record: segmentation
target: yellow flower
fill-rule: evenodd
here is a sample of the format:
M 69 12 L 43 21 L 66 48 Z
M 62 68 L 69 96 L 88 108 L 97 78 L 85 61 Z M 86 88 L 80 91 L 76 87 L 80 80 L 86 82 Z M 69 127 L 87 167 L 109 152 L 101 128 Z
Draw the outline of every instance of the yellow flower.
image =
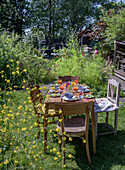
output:
M 56 128 L 56 132 L 59 132 L 60 130 L 60 128 Z
M 14 88 L 17 88 L 16 84 L 15 86 L 14 84 Z
M 12 75 L 15 75 L 15 72 L 12 72 Z
M 87 140 L 83 139 L 83 143 L 86 143 L 86 141 Z
M 52 131 L 53 130 L 48 131 L 51 133 Z
M 6 68 L 7 66 L 7 68 L 11 66 L 7 65 Z
M 54 160 L 57 160 L 59 158 L 55 157 Z
M 53 151 L 56 152 L 58 150 L 55 148 L 53 148 Z
M 4 163 L 5 165 L 9 163 L 9 161 L 7 159 Z
M 61 140 L 59 140 L 58 143 L 61 144 Z
M 15 71 L 17 72 L 18 75 L 19 73 L 19 71 Z
M 71 83 L 73 87 L 74 86 L 77 84 L 74 82 Z
M 66 137 L 63 137 L 64 142 L 66 139 Z
M 19 70 L 19 67 L 15 68 L 18 70 Z
M 22 71 L 26 72 L 28 70 L 25 69 Z
M 13 62 L 13 60 L 10 60 L 10 62 Z
M 62 112 L 61 108 L 59 111 L 59 114 L 63 113 Z
M 23 83 L 26 83 L 26 80 L 23 80 Z
M 50 88 L 53 90 L 55 90 L 55 87 Z
M 70 136 L 69 141 L 72 141 L 72 138 Z
M 43 86 L 43 90 L 46 90 L 46 86 Z
M 25 131 L 26 131 L 26 128 L 23 128 L 20 130 Z
M 67 156 L 70 158 L 72 158 L 72 155 L 70 154 Z
M 35 122 L 34 125 L 37 126 L 39 124 Z
M 16 165 L 18 162 L 19 161 L 15 161 Z
M 26 86 L 22 86 L 22 89 L 26 88 L 24 87 Z
M 67 165 L 62 166 L 65 168 L 66 166 Z
M 7 80 L 7 83 L 10 83 L 10 80 Z
M 15 62 L 18 64 L 19 64 L 19 61 Z

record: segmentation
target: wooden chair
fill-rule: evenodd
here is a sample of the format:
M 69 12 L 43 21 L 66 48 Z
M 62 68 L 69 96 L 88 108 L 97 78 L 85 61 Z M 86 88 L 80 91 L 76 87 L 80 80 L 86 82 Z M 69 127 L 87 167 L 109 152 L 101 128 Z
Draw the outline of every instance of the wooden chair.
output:
M 49 109 L 48 113 L 45 114 L 46 110 L 45 112 L 42 107 L 44 107 L 43 101 L 42 103 L 43 98 L 42 94 L 40 90 L 40 86 L 38 85 L 30 87 L 30 95 L 33 105 L 36 116 L 37 122 L 38 133 L 37 138 L 40 138 L 40 124 L 44 124 L 45 129 L 44 131 L 46 131 L 46 135 L 45 132 L 44 133 L 44 137 L 47 141 L 47 131 L 46 129 L 48 124 L 56 124 L 56 120 L 55 122 L 54 117 L 57 117 L 57 113 L 56 115 L 55 110 L 51 109 Z M 44 119 L 41 123 L 40 121 L 40 117 L 41 117 L 44 116 Z M 49 116 L 50 117 L 52 117 L 52 121 L 48 121 Z M 45 149 L 44 152 L 46 152 Z
M 40 123 L 39 118 L 45 114 L 41 113 L 42 112 L 41 108 L 42 102 L 43 99 L 42 94 L 40 90 L 40 86 L 38 85 L 30 87 L 30 95 L 33 105 L 36 116 L 37 122 L 38 126 L 37 124 L 38 132 L 37 138 L 41 137 L 40 136 Z M 40 108 L 40 113 L 39 111 Z
M 64 168 L 65 162 L 65 152 L 64 147 L 65 149 L 65 143 L 64 136 L 78 137 L 82 137 L 85 138 L 86 142 L 86 151 L 89 164 L 90 166 L 91 164 L 91 162 L 89 150 L 88 136 L 89 118 L 89 112 L 92 111 L 93 102 L 91 100 L 90 102 L 82 103 L 82 102 L 74 104 L 72 103 L 68 103 L 56 104 L 56 111 L 62 110 L 62 114 L 59 115 L 59 119 L 62 119 L 62 121 L 61 123 L 57 122 L 57 128 L 60 128 L 59 136 L 60 134 L 62 137 L 62 165 Z M 85 119 L 83 118 L 71 117 L 73 118 L 64 119 L 64 116 L 69 115 L 74 115 L 81 114 L 85 113 L 86 113 L 86 115 Z M 61 149 L 61 146 L 58 147 Z M 66 135 L 65 133 L 66 131 Z
M 61 80 L 62 80 L 62 82 L 72 81 L 79 80 L 79 77 L 77 76 L 63 76 L 65 77 L 59 76 L 58 79 Z
M 95 119 L 96 136 L 96 139 L 98 135 L 103 135 L 107 134 L 114 133 L 115 136 L 117 133 L 117 123 L 118 117 L 119 101 L 120 89 L 120 85 L 116 80 L 110 79 L 108 80 L 107 97 L 108 98 L 100 98 L 96 99 L 96 101 L 94 105 Z M 114 130 L 108 123 L 108 113 L 112 111 L 115 111 L 115 117 L 114 126 Z M 105 124 L 111 131 L 103 133 L 98 133 L 97 129 L 98 125 L 99 124 Z M 106 116 L 105 123 L 97 123 L 98 121 L 98 113 L 102 113 L 100 112 L 106 112 Z

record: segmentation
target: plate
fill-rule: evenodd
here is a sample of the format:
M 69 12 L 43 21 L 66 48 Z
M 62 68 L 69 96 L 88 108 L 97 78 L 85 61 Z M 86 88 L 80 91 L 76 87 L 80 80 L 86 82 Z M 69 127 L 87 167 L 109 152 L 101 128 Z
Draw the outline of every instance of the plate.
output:
M 78 92 L 83 92 L 86 93 L 91 91 L 88 89 L 80 89 L 76 92 L 80 93 Z
M 49 96 L 52 97 L 60 97 L 60 94 L 59 93 L 55 94 L 56 93 L 50 93 Z
M 68 98 L 65 96 L 63 96 L 63 100 L 70 101 L 74 101 L 79 100 L 77 97 L 73 96 L 72 98 Z
M 60 88 L 59 90 L 49 90 L 49 93 L 56 93 L 60 92 Z
M 87 95 L 83 95 L 85 96 L 83 97 L 88 99 L 95 98 L 93 97 L 95 96 L 86 94 Z

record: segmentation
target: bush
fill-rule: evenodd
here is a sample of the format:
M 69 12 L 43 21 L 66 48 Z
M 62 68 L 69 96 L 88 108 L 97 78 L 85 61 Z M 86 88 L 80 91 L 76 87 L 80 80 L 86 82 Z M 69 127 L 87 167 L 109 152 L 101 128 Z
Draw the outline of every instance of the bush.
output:
M 6 80 L 10 80 L 10 82 L 14 85 L 18 85 L 22 84 L 22 80 L 25 78 L 27 81 L 27 85 L 35 83 L 41 83 L 39 82 L 45 83 L 54 79 L 54 72 L 52 68 L 52 61 L 45 60 L 41 57 L 38 57 L 36 54 L 36 49 L 33 49 L 31 44 L 27 41 L 26 37 L 22 38 L 16 34 L 7 32 L 8 31 L 2 31 L 0 35 L 0 77 L 1 87 L 4 88 L 4 84 L 6 84 Z M 27 69 L 27 74 L 21 72 L 25 69 Z M 13 81 L 12 79 L 10 76 L 10 75 L 14 75 Z
M 60 51 L 60 56 L 57 56 L 55 63 L 55 70 L 57 75 L 65 76 L 66 75 L 79 76 L 80 82 L 81 83 L 85 83 L 89 86 L 90 86 L 92 91 L 95 95 L 104 96 L 106 95 L 108 74 L 109 74 L 111 70 L 105 65 L 106 61 L 100 56 L 102 55 L 94 52 L 92 54 L 86 53 L 85 54 L 84 49 L 83 47 L 80 51 L 79 48 L 78 43 L 72 38 L 67 45 L 68 47 L 61 50 Z

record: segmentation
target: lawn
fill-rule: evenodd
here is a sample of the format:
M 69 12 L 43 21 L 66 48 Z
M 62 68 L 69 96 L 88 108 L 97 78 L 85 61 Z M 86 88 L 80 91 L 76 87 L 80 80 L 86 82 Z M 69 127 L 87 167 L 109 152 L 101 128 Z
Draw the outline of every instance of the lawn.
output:
M 0 162 L 1 169 L 43 169 L 47 169 L 51 170 L 56 169 L 61 169 L 62 165 L 62 161 L 61 154 L 58 149 L 57 133 L 55 130 L 55 125 L 49 125 L 48 130 L 47 154 L 43 154 L 43 129 L 41 125 L 41 135 L 39 139 L 37 139 L 37 128 L 36 118 L 32 104 L 30 98 L 29 92 L 26 90 L 21 90 L 19 91 L 9 91 L 5 92 L 6 106 L 1 100 L 1 105 L 0 109 L 1 113 L 0 122 L 1 126 L 0 149 L 1 154 L 0 158 L 1 164 Z M 91 169 L 107 169 L 120 170 L 125 169 L 125 117 L 124 115 L 125 111 L 125 107 L 120 107 L 119 111 L 118 122 L 118 133 L 116 137 L 112 135 L 108 135 L 98 138 L 97 143 L 97 151 L 96 155 L 93 155 L 92 149 L 92 140 L 91 131 L 89 132 L 90 150 L 92 164 L 90 168 L 87 161 L 86 154 L 82 147 L 82 142 L 80 138 L 73 138 L 73 141 L 66 140 L 66 169 L 72 170 Z M 112 126 L 114 122 L 114 113 L 110 113 L 109 118 L 109 122 Z M 71 159 L 68 155 L 72 155 Z M 102 116 L 99 120 L 102 121 Z

